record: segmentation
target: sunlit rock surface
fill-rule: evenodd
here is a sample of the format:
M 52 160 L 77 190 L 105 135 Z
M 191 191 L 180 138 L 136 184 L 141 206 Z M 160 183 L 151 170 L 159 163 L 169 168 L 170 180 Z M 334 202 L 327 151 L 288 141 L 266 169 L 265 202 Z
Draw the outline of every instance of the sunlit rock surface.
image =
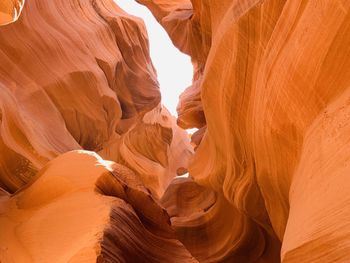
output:
M 145 262 L 197 262 L 176 238 L 170 226 L 169 216 L 166 211 L 160 207 L 134 173 L 127 168 L 112 162 L 103 161 L 99 156 L 91 152 L 77 151 L 64 154 L 47 164 L 30 184 L 23 188 L 11 197 L 5 194 L 0 194 L 0 230 L 1 234 L 0 243 L 0 262 Z
M 0 28 L 0 200 L 0 262 L 198 262 L 176 237 L 167 213 L 158 200 L 180 168 L 186 170 L 193 151 L 188 134 L 176 125 L 176 119 L 160 104 L 160 95 L 155 71 L 150 60 L 147 34 L 142 21 L 125 13 L 111 1 L 56 1 L 33 0 L 27 1 L 19 21 Z M 105 158 L 116 162 L 105 161 L 94 152 L 87 152 L 82 149 L 98 152 Z
M 147 35 L 142 21 L 126 14 L 111 1 L 57 1 L 31 0 L 25 4 L 22 16 L 17 22 L 0 28 L 0 107 L 1 111 L 0 162 L 0 186 L 8 191 L 13 192 L 26 183 L 48 161 L 60 154 L 75 149 L 83 149 L 101 151 L 116 138 L 121 136 L 138 123 L 138 127 L 133 128 L 133 133 L 143 133 L 143 129 L 152 129 L 152 126 L 159 125 L 158 129 L 151 132 L 153 137 L 165 141 L 160 150 L 163 155 L 153 161 L 166 167 L 168 145 L 172 142 L 173 133 L 171 129 L 163 129 L 161 124 L 142 125 L 143 116 L 159 104 L 160 96 L 155 71 L 150 60 Z M 143 159 L 143 155 L 158 154 L 158 145 L 146 144 L 138 153 Z M 153 116 L 154 120 L 163 116 Z M 167 134 L 163 140 L 161 133 Z
M 141 179 L 150 190 L 155 197 L 160 198 L 171 181 L 183 168 L 187 169 L 190 159 L 193 154 L 193 149 L 190 144 L 188 134 L 177 126 L 175 117 L 171 116 L 168 110 L 159 106 L 149 112 L 125 133 L 113 140 L 108 144 L 99 153 L 103 158 L 117 162 L 128 167 L 140 175 Z
M 0 26 L 8 24 L 13 22 L 17 20 L 21 13 L 24 4 L 24 0 L 2 0 L 0 3 Z
M 141 20 L 128 15 L 110 0 L 27 0 L 19 20 L 0 29 L 0 262 L 259 262 L 263 263 L 348 262 L 350 252 L 349 195 L 350 153 L 350 2 L 318 0 L 270 0 L 260 1 L 238 0 L 136 0 L 149 8 L 179 49 L 191 56 L 194 67 L 193 85 L 187 88 L 180 97 L 177 120 L 161 105 L 157 79 L 150 58 L 146 31 Z M 16 20 L 23 2 L 1 2 L 1 25 Z M 176 124 L 184 128 L 199 128 L 190 136 Z

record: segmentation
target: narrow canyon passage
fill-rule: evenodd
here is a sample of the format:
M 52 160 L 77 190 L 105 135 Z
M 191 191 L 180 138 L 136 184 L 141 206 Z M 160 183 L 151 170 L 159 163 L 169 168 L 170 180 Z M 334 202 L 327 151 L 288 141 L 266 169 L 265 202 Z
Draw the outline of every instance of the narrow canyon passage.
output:
M 350 30 L 350 1 L 307 0 L 60 0 L 0 0 L 0 263 L 180 263 L 341 263 L 350 262 Z
M 188 87 L 192 84 L 193 71 L 193 67 L 189 56 L 182 53 L 174 46 L 165 30 L 162 27 L 156 20 L 148 8 L 136 2 L 137 1 L 127 0 L 114 0 L 117 5 L 118 5 L 129 14 L 140 18 L 144 21 L 149 39 L 150 49 L 150 56 L 156 69 L 161 93 L 162 104 L 169 110 L 172 115 L 177 116 L 176 106 L 177 107 L 180 94 Z

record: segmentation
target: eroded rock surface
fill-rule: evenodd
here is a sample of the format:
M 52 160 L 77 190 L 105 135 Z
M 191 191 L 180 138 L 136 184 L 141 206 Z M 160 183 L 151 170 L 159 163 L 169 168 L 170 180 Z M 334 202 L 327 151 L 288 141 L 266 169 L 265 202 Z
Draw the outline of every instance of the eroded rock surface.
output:
M 0 27 L 0 189 L 0 240 L 0 262 L 197 262 L 177 239 L 166 211 L 157 201 L 179 169 L 186 167 L 193 152 L 188 135 L 176 125 L 176 121 L 165 108 L 160 105 L 160 96 L 156 74 L 150 59 L 146 30 L 141 20 L 128 15 L 111 1 L 55 1 L 33 0 L 27 2 L 19 20 L 13 24 Z M 106 162 L 94 152 L 86 152 L 81 149 L 97 151 L 104 157 L 119 163 Z
M 265 262 L 345 262 L 349 261 L 350 243 L 346 233 L 350 229 L 347 212 L 350 208 L 345 202 L 350 196 L 345 192 L 350 186 L 345 177 L 349 174 L 348 129 L 350 119 L 347 113 L 349 109 L 350 59 L 350 3 L 346 1 L 291 0 L 239 1 L 197 1 L 137 0 L 149 8 L 168 32 L 174 43 L 183 51 L 190 54 L 197 69 L 193 86 L 184 91 L 179 104 L 179 124 L 185 127 L 206 127 L 195 134 L 194 144 L 198 146 L 189 171 L 195 182 L 223 194 L 232 211 L 236 210 L 239 215 L 232 220 L 232 224 L 240 224 L 242 216 L 246 225 L 245 232 L 253 239 L 263 229 L 269 234 L 259 240 L 260 245 L 277 238 L 282 245 L 281 257 L 272 257 Z M 248 251 L 240 262 L 250 262 Z M 224 208 L 219 213 L 227 216 L 229 208 Z M 232 254 L 241 251 L 238 245 Z M 241 235 L 241 230 L 236 228 L 237 236 Z M 202 116 L 201 111 L 205 114 L 205 124 Z
M 119 153 L 131 162 L 133 158 L 143 158 L 143 165 L 156 166 L 158 170 L 169 168 L 168 162 L 177 162 L 167 152 L 174 135 L 178 134 L 176 125 L 170 126 L 170 113 L 161 114 L 162 109 L 159 105 L 160 95 L 155 71 L 150 60 L 147 35 L 142 21 L 128 15 L 110 0 L 98 1 L 57 1 L 31 0 L 25 4 L 24 12 L 18 22 L 0 28 L 0 107 L 1 111 L 0 162 L 0 186 L 11 193 L 28 182 L 48 161 L 65 152 L 76 149 L 83 149 L 95 151 L 105 151 L 114 142 L 123 138 L 137 150 L 125 152 L 122 148 L 113 149 L 114 156 L 105 156 L 115 160 Z M 153 188 L 163 188 L 176 173 L 160 171 L 158 175 L 169 178 L 157 184 Z M 192 154 L 188 140 L 170 151 L 184 152 L 188 156 Z M 150 136 L 159 140 L 158 144 L 140 144 L 143 133 L 151 141 Z M 144 115 L 158 106 L 158 110 L 151 113 L 153 120 L 150 124 L 143 122 Z M 143 175 L 151 172 L 143 172 L 132 164 L 133 168 Z M 179 166 L 183 165 L 180 160 Z
M 57 262 L 283 262 L 287 263 L 314 262 L 348 262 L 350 252 L 349 223 L 350 119 L 350 2 L 318 0 L 222 0 L 137 0 L 149 8 L 180 50 L 190 55 L 195 69 L 193 83 L 180 97 L 177 120 L 161 105 L 157 79 L 150 59 L 146 31 L 141 20 L 128 15 L 110 0 L 27 0 L 21 16 L 17 22 L 0 27 L 0 251 L 0 262 L 47 262 L 48 258 Z M 0 3 L 0 24 L 6 24 L 16 19 L 13 10 L 20 7 L 15 0 Z M 191 139 L 181 128 L 199 128 Z M 190 178 L 173 178 L 190 172 Z
M 110 162 L 105 161 L 93 152 L 75 151 L 61 155 L 46 165 L 32 182 L 12 196 L 0 195 L 0 230 L 1 234 L 0 243 L 0 262 L 7 262 L 154 262 L 197 262 L 176 238 L 171 228 L 168 214 L 153 198 L 134 173 L 126 167 Z

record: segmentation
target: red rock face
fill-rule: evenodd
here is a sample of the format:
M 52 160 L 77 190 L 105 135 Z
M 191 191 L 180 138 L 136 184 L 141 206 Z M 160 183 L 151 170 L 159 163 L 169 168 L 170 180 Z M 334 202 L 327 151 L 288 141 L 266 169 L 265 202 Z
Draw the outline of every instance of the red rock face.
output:
M 172 1 L 160 0 L 148 1 L 138 0 L 149 7 L 180 49 L 191 55 L 197 69 L 194 85 L 181 96 L 178 110 L 180 115 L 179 124 L 185 127 L 206 127 L 205 132 L 199 131 L 194 142 L 199 145 L 188 171 L 196 182 L 222 193 L 233 210 L 237 209 L 240 216 L 235 216 L 231 224 L 244 224 L 243 230 L 229 231 L 224 237 L 236 235 L 238 240 L 232 254 L 237 253 L 244 256 L 237 262 L 251 262 L 248 251 L 236 245 L 251 237 L 250 253 L 256 253 L 260 246 L 267 246 L 257 261 L 265 262 L 348 262 L 350 249 L 347 236 L 349 206 L 345 203 L 349 195 L 344 192 L 348 187 L 346 176 L 349 172 L 349 141 L 346 137 L 349 132 L 349 95 L 350 73 L 348 64 L 350 60 L 349 2 L 345 1 L 296 1 L 292 0 L 250 1 Z M 197 103 L 189 104 L 189 98 L 200 98 L 201 106 Z M 260 231 L 265 233 L 258 243 L 254 245 Z M 228 207 L 220 210 L 221 215 L 228 215 Z M 281 259 L 275 251 L 279 253 L 278 243 L 282 244 Z M 200 111 L 204 112 L 206 126 L 202 122 Z M 223 254 L 220 260 L 226 261 L 229 257 Z M 276 246 L 266 245 L 277 239 Z
M 18 22 L 0 28 L 0 153 L 0 183 L 1 191 L 0 230 L 0 262 L 117 262 L 198 262 L 178 240 L 170 224 L 169 216 L 158 200 L 179 169 L 186 169 L 193 150 L 187 133 L 178 127 L 175 120 L 166 109 L 160 106 L 160 95 L 155 71 L 150 60 L 147 35 L 142 21 L 125 13 L 111 1 L 52 1 L 36 0 L 27 2 Z M 95 153 L 82 151 L 82 149 L 98 152 L 102 157 L 119 163 L 105 162 Z
M 127 15 L 111 1 L 93 1 L 82 4 L 78 1 L 54 1 L 46 6 L 46 2 L 37 0 L 26 4 L 23 15 L 18 22 L 0 28 L 0 74 L 1 104 L 1 131 L 0 145 L 2 154 L 0 158 L 1 186 L 8 191 L 13 192 L 26 183 L 48 161 L 60 154 L 75 149 L 83 149 L 97 151 L 106 150 L 108 145 L 125 137 L 130 129 L 135 133 L 135 125 L 141 129 L 146 129 L 141 118 L 160 103 L 160 95 L 154 69 L 150 60 L 146 31 L 141 21 Z M 161 164 L 165 166 L 167 146 L 172 140 L 172 131 L 165 132 L 163 128 L 165 124 L 170 125 L 171 119 L 169 113 L 168 122 L 164 121 L 159 111 L 154 111 L 154 120 L 147 128 L 150 133 L 165 143 L 157 150 L 162 157 Z M 141 155 L 147 151 L 151 152 L 156 149 L 141 149 Z M 191 148 L 184 142 L 183 147 Z M 120 152 L 118 147 L 114 152 Z
M 140 20 L 125 13 L 110 0 L 28 0 L 18 21 L 0 28 L 0 234 L 0 262 L 287 262 L 349 262 L 349 225 L 350 119 L 350 5 L 349 1 L 290 0 L 238 1 L 186 0 L 137 0 L 149 8 L 180 50 L 190 55 L 195 69 L 193 85 L 180 96 L 177 120 L 160 104 L 160 96 L 155 71 L 150 60 L 146 30 Z M 19 7 L 8 1 L 0 5 L 1 22 L 5 24 L 15 19 L 11 10 Z M 181 128 L 199 128 L 190 141 L 187 135 Z M 188 171 L 191 177 L 173 179 Z
M 176 238 L 171 228 L 167 212 L 162 208 L 157 203 L 132 171 L 124 166 L 102 160 L 99 156 L 92 152 L 80 151 L 74 151 L 62 155 L 47 164 L 41 171 L 37 178 L 11 197 L 5 194 L 0 197 L 1 206 L 0 227 L 2 235 L 0 245 L 3 249 L 0 255 L 2 262 L 46 262 L 52 259 L 53 262 L 141 262 L 145 260 L 149 262 L 175 262 L 197 262 Z

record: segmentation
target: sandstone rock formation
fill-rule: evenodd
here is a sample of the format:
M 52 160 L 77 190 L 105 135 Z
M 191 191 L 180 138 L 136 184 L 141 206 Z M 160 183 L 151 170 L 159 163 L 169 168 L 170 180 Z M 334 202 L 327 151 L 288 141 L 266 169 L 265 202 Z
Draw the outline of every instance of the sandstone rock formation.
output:
M 0 26 L 3 25 L 8 24 L 17 20 L 20 15 L 24 4 L 24 0 L 2 0 L 0 4 Z
M 97 155 L 90 152 L 78 151 L 63 154 L 45 166 L 32 182 L 12 196 L 1 196 L 0 235 L 0 262 L 145 262 L 197 262 L 184 247 L 180 242 L 175 239 L 170 224 L 167 212 L 161 208 L 131 170 L 111 162 L 104 161 Z
M 110 141 L 99 154 L 105 159 L 114 161 L 124 165 L 140 175 L 142 180 L 155 197 L 160 198 L 171 181 L 181 168 L 187 168 L 193 152 L 192 148 L 189 143 L 189 139 L 187 133 L 176 125 L 176 119 L 164 108 L 157 107 L 144 115 L 143 119 L 138 122 L 125 133 L 115 139 Z
M 147 35 L 142 21 L 128 15 L 111 1 L 58 1 L 32 0 L 27 2 L 18 22 L 0 28 L 0 168 L 1 210 L 0 262 L 133 262 L 197 262 L 176 238 L 166 211 L 159 205 L 157 201 L 179 169 L 187 168 L 189 159 L 193 152 L 187 133 L 178 127 L 175 118 L 160 104 L 160 95 L 155 71 L 150 60 Z M 92 150 L 111 160 L 117 160 L 118 164 L 103 161 L 97 154 L 79 151 L 82 149 Z
M 124 154 L 136 154 L 147 160 L 151 158 L 160 171 L 168 160 L 167 150 L 177 126 L 170 126 L 170 113 L 161 113 L 161 107 L 151 113 L 153 119 L 151 124 L 144 124 L 144 115 L 160 103 L 160 95 L 156 75 L 150 59 L 146 31 L 141 21 L 126 14 L 111 1 L 58 1 L 30 0 L 25 6 L 23 14 L 18 22 L 0 28 L 0 84 L 1 96 L 0 105 L 1 113 L 0 160 L 0 186 L 11 193 L 28 182 L 45 163 L 62 153 L 76 149 L 99 151 L 106 149 L 114 141 L 127 137 L 129 141 L 143 139 L 135 137 L 145 129 L 164 142 L 160 150 L 148 143 L 136 153 L 129 150 L 127 153 L 118 147 L 114 152 L 121 150 Z M 191 148 L 186 140 L 172 151 L 185 152 L 185 156 L 190 156 Z M 173 170 L 167 172 L 167 180 L 176 174 Z M 135 135 L 131 138 L 126 134 L 131 128 Z M 161 155 L 161 160 L 152 158 L 152 155 Z M 180 166 L 187 162 L 185 157 Z M 169 118 L 168 122 L 162 119 Z
M 252 0 L 136 0 L 149 8 L 180 50 L 190 55 L 195 69 L 193 83 L 180 97 L 177 121 L 161 104 L 156 74 L 150 59 L 146 31 L 140 19 L 128 15 L 110 0 L 27 0 L 20 19 L 0 29 L 0 262 L 260 262 L 271 263 L 348 262 L 350 258 L 349 222 L 350 121 L 350 2 L 345 0 Z M 8 1 L 0 7 L 1 24 L 13 21 L 13 1 Z M 199 128 L 191 137 L 192 149 L 187 135 L 176 123 L 183 128 Z M 189 171 L 190 178 L 173 178 Z
M 257 235 L 256 228 L 267 233 L 260 243 L 277 238 L 282 245 L 281 258 L 282 262 L 348 262 L 350 252 L 350 244 L 347 232 L 349 228 L 347 215 L 350 208 L 346 201 L 349 196 L 346 192 L 349 186 L 345 178 L 349 171 L 349 118 L 350 50 L 350 1 L 285 0 L 245 1 L 197 1 L 137 0 L 150 8 L 155 16 L 168 32 L 174 43 L 184 52 L 190 54 L 197 69 L 194 85 L 181 96 L 178 112 L 187 117 L 178 121 L 183 127 L 206 127 L 206 132 L 201 131 L 202 137 L 198 134 L 196 141 L 200 142 L 189 170 L 192 177 L 198 183 L 222 193 L 233 210 L 237 209 L 239 214 L 244 217 L 246 235 L 237 230 L 237 236 L 247 237 Z M 201 104 L 195 103 L 190 104 L 187 99 L 200 98 Z M 280 258 L 274 257 L 265 262 L 278 262 Z M 249 262 L 249 252 L 246 256 L 241 262 Z M 241 222 L 239 215 L 232 223 Z M 226 215 L 228 207 L 219 212 Z M 202 109 L 205 116 L 205 125 L 201 113 Z M 256 223 L 247 225 L 251 220 Z

